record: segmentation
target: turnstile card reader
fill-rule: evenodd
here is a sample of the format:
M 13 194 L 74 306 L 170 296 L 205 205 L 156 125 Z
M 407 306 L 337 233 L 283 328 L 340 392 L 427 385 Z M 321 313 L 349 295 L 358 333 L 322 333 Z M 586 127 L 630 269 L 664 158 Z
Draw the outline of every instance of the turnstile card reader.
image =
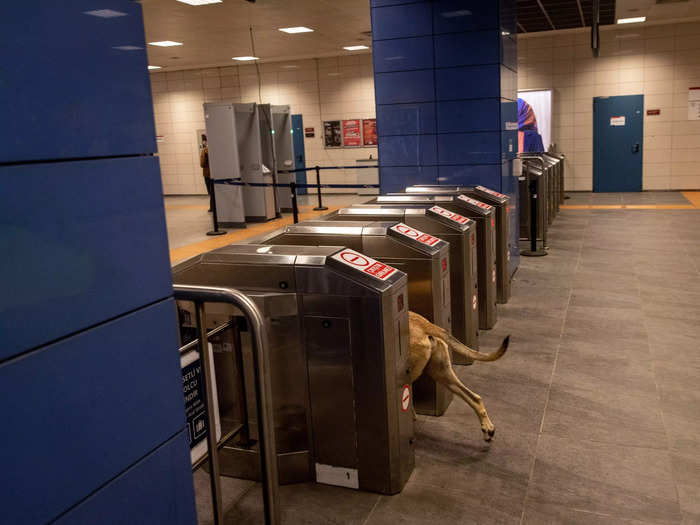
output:
M 437 206 L 430 208 L 384 208 L 380 206 L 342 208 L 321 218 L 325 221 L 391 221 L 402 222 L 411 227 L 449 242 L 450 262 L 450 282 L 452 334 L 463 343 L 475 349 L 479 348 L 478 315 L 478 287 L 476 249 L 476 222 Z M 456 352 L 451 358 L 455 364 L 468 364 L 472 362 Z
M 479 324 L 480 329 L 491 329 L 497 321 L 497 288 L 495 214 L 495 207 L 463 195 L 456 196 L 448 195 L 406 195 L 378 196 L 358 207 L 365 207 L 378 204 L 383 205 L 398 205 L 412 207 L 422 207 L 429 208 L 437 205 L 450 211 L 477 221 L 477 256 L 478 260 Z
M 307 221 L 297 224 L 292 224 L 253 241 L 259 244 L 278 244 L 315 246 L 342 245 L 403 271 L 408 275 L 408 301 L 410 309 L 449 331 L 451 327 L 449 243 L 401 223 L 362 221 L 345 222 Z M 414 405 L 417 413 L 436 416 L 444 414 L 452 399 L 452 393 L 446 388 L 424 375 L 414 383 Z
M 408 318 L 407 279 L 403 272 L 347 248 L 328 247 L 255 245 L 230 245 L 192 258 L 173 267 L 174 283 L 234 287 L 247 294 L 262 311 L 269 340 L 278 459 L 281 483 L 315 481 L 388 494 L 400 492 L 414 467 L 413 429 L 408 366 Z M 260 479 L 257 448 L 226 444 L 221 450 L 222 474 L 233 476 Z M 216 368 L 220 405 L 237 387 L 223 365 Z M 250 334 L 244 330 L 242 336 L 245 359 L 251 358 Z M 245 391 L 253 392 L 251 375 L 245 374 Z M 208 318 L 210 308 L 219 305 L 207 304 Z M 250 419 L 255 419 L 254 411 L 249 411 Z
M 510 197 L 504 194 L 483 186 L 437 185 L 414 185 L 406 188 L 406 193 L 412 194 L 439 195 L 455 195 L 464 194 L 495 207 L 496 231 L 496 257 L 497 279 L 497 302 L 503 304 L 508 302 L 511 292 L 511 277 L 512 273 L 510 269 L 511 250 L 509 229 L 510 220 Z

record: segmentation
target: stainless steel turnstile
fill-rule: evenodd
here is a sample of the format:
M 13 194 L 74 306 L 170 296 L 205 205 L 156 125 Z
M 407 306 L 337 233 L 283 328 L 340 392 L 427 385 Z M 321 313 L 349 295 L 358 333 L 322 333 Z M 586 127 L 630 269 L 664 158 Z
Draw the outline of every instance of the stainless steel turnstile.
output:
M 288 184 L 295 180 L 295 173 L 287 173 L 284 171 L 294 169 L 293 129 L 292 127 L 290 105 L 270 105 L 274 137 L 275 159 L 274 168 L 276 175 L 277 184 Z M 285 212 L 292 212 L 291 193 L 289 186 L 279 186 L 276 188 L 277 194 L 277 201 L 280 211 Z
M 408 300 L 410 309 L 449 331 L 451 327 L 449 256 L 449 246 L 447 242 L 399 223 L 362 221 L 332 223 L 327 221 L 308 221 L 288 226 L 252 241 L 261 244 L 275 244 L 316 246 L 341 245 L 397 268 L 408 275 Z M 442 415 L 452 401 L 452 393 L 426 376 L 422 376 L 413 384 L 415 412 L 428 415 Z
M 315 481 L 387 494 L 400 492 L 414 467 L 413 428 L 408 365 L 408 316 L 407 283 L 405 273 L 346 248 L 324 247 L 253 245 L 232 245 L 188 259 L 172 268 L 174 283 L 234 287 L 244 292 L 260 309 L 269 340 L 275 432 L 280 483 Z M 245 323 L 232 323 L 238 327 L 230 345 L 222 344 L 215 362 L 218 396 L 224 434 L 239 423 L 248 426 L 248 442 L 224 446 L 220 451 L 222 474 L 259 480 L 259 457 L 255 442 L 255 403 L 240 408 L 232 397 L 242 387 L 253 401 L 251 335 Z M 235 308 L 206 304 L 207 319 L 221 323 L 240 317 Z M 233 355 L 242 350 L 242 374 L 236 373 L 237 365 Z
M 531 157 L 524 158 L 523 168 L 523 172 L 519 179 L 520 216 L 519 220 L 520 228 L 520 240 L 530 240 L 530 223 L 532 215 L 531 204 L 531 200 L 530 181 L 535 179 L 537 191 L 537 224 L 538 240 L 541 239 L 545 248 L 547 246 L 548 214 L 549 207 L 548 204 L 549 195 L 547 182 L 549 174 L 548 168 L 543 169 L 538 157 L 535 158 L 535 162 L 530 161 Z
M 449 185 L 445 186 L 433 185 L 418 185 L 406 187 L 406 193 L 432 195 L 455 195 L 464 194 L 496 207 L 496 257 L 497 279 L 497 302 L 503 304 L 507 303 L 511 294 L 511 280 L 509 265 L 511 255 L 509 219 L 510 197 L 484 186 L 467 186 Z
M 497 321 L 497 289 L 495 211 L 494 207 L 463 195 L 458 196 L 440 195 L 435 196 L 423 195 L 400 195 L 398 196 L 379 196 L 366 202 L 363 206 L 380 204 L 427 208 L 437 205 L 448 210 L 473 219 L 477 222 L 477 247 L 479 291 L 479 329 L 491 329 Z
M 404 223 L 411 227 L 449 242 L 450 258 L 450 288 L 452 315 L 452 332 L 455 337 L 465 344 L 475 349 L 479 348 L 478 289 L 476 243 L 476 223 L 472 220 L 438 206 L 430 208 L 386 208 L 378 205 L 373 207 L 361 207 L 343 208 L 321 218 L 330 221 L 392 221 Z M 458 354 L 452 354 L 452 361 L 457 364 L 469 364 L 473 362 Z

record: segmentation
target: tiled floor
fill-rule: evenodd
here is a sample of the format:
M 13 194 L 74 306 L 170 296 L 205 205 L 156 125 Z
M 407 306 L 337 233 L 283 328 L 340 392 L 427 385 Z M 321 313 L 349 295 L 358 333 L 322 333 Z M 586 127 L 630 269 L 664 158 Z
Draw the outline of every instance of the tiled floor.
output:
M 700 523 L 700 223 L 700 210 L 575 209 L 562 211 L 549 231 L 550 255 L 540 258 L 522 258 L 509 304 L 499 307 L 499 322 L 493 330 L 482 333 L 482 348 L 495 348 L 505 334 L 512 334 L 510 352 L 499 362 L 456 368 L 464 383 L 482 396 L 497 430 L 493 443 L 484 444 L 475 415 L 456 399 L 443 418 L 419 417 L 416 430 L 416 468 L 401 495 L 383 496 L 316 484 L 283 485 L 281 492 L 283 524 L 534 524 L 588 524 Z M 226 524 L 262 524 L 260 487 L 253 482 L 225 479 Z M 207 480 L 202 472 L 196 473 L 196 485 L 203 524 L 207 513 Z M 648 202 L 683 203 L 681 194 L 666 193 Z M 603 197 L 572 193 L 572 200 L 597 202 Z M 632 202 L 630 195 L 607 196 L 618 203 Z M 634 202 L 648 199 L 643 193 Z

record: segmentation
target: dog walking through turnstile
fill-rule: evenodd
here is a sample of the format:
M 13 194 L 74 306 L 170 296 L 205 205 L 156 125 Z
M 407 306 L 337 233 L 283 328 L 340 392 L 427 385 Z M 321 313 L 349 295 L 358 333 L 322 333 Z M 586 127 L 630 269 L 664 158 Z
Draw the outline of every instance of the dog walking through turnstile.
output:
M 511 273 L 509 267 L 511 255 L 509 217 L 510 197 L 501 193 L 483 186 L 435 185 L 418 185 L 406 187 L 406 194 L 439 195 L 456 195 L 463 194 L 496 207 L 496 257 L 497 279 L 497 302 L 501 304 L 507 303 L 511 294 Z
M 378 205 L 371 207 L 359 207 L 343 208 L 320 218 L 329 221 L 394 221 L 404 223 L 411 227 L 449 242 L 450 258 L 450 290 L 452 314 L 451 318 L 452 334 L 461 342 L 474 349 L 479 349 L 478 286 L 476 244 L 476 223 L 471 219 L 437 206 L 430 208 L 386 208 Z M 454 364 L 472 364 L 471 360 L 459 354 L 453 353 L 451 357 Z
M 479 329 L 491 329 L 497 321 L 497 280 L 496 257 L 495 210 L 493 206 L 463 195 L 456 196 L 440 195 L 436 196 L 426 195 L 398 195 L 396 196 L 378 196 L 361 205 L 352 205 L 361 207 L 371 205 L 387 205 L 429 208 L 435 206 L 439 206 L 450 211 L 475 220 L 477 224 L 477 244 L 479 292 Z
M 447 242 L 401 223 L 362 221 L 335 223 L 324 221 L 308 221 L 294 224 L 252 240 L 258 244 L 275 244 L 315 246 L 344 246 L 397 268 L 408 275 L 408 302 L 411 310 L 450 332 L 451 328 L 451 305 L 449 247 Z M 452 400 L 453 394 L 445 387 L 436 383 L 424 374 L 413 384 L 414 406 L 417 413 L 436 416 L 442 415 Z
M 254 245 L 231 245 L 192 258 L 173 267 L 174 283 L 234 287 L 247 295 L 260 309 L 269 338 L 272 391 L 280 483 L 312 481 L 389 494 L 401 491 L 414 467 L 412 398 L 409 377 L 407 277 L 400 270 L 349 249 L 338 247 Z M 254 399 L 251 374 L 251 336 L 245 324 L 231 323 L 238 327 L 229 344 L 214 344 L 217 391 L 223 433 L 240 424 L 246 425 L 245 441 L 220 448 L 221 474 L 250 479 L 260 479 L 258 450 L 255 445 L 255 403 L 240 407 L 233 398 L 240 389 L 250 393 L 245 398 Z M 213 304 L 206 304 L 207 319 L 220 324 L 240 317 L 234 308 L 220 306 L 209 314 Z

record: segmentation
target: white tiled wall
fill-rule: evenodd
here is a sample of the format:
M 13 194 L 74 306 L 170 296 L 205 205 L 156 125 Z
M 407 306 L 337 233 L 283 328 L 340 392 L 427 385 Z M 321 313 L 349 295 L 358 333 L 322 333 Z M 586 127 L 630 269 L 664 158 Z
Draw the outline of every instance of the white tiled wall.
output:
M 377 148 L 323 149 L 321 120 L 375 118 L 373 74 L 370 54 L 357 54 L 313 60 L 260 64 L 262 87 L 261 91 L 262 103 L 289 104 L 293 114 L 303 114 L 304 127 L 315 127 L 315 138 L 305 138 L 306 165 L 313 166 L 354 165 L 357 158 L 377 157 Z M 196 130 L 205 128 L 202 104 L 209 101 L 228 100 L 236 102 L 259 102 L 258 80 L 254 64 L 228 67 L 155 73 L 151 74 L 151 81 L 157 134 L 161 137 L 158 143 L 164 194 L 206 194 L 199 164 Z M 322 183 L 356 183 L 354 170 L 328 170 L 322 172 Z
M 598 96 L 644 94 L 646 109 L 661 109 L 660 116 L 644 116 L 643 189 L 700 189 L 700 121 L 687 121 L 688 86 L 700 86 L 700 22 L 677 24 L 602 28 L 600 58 L 592 59 L 589 32 L 557 32 L 553 34 L 520 36 L 518 42 L 519 63 L 518 82 L 519 89 L 554 89 L 553 116 L 553 140 L 568 158 L 567 187 L 572 190 L 592 190 L 592 98 Z

